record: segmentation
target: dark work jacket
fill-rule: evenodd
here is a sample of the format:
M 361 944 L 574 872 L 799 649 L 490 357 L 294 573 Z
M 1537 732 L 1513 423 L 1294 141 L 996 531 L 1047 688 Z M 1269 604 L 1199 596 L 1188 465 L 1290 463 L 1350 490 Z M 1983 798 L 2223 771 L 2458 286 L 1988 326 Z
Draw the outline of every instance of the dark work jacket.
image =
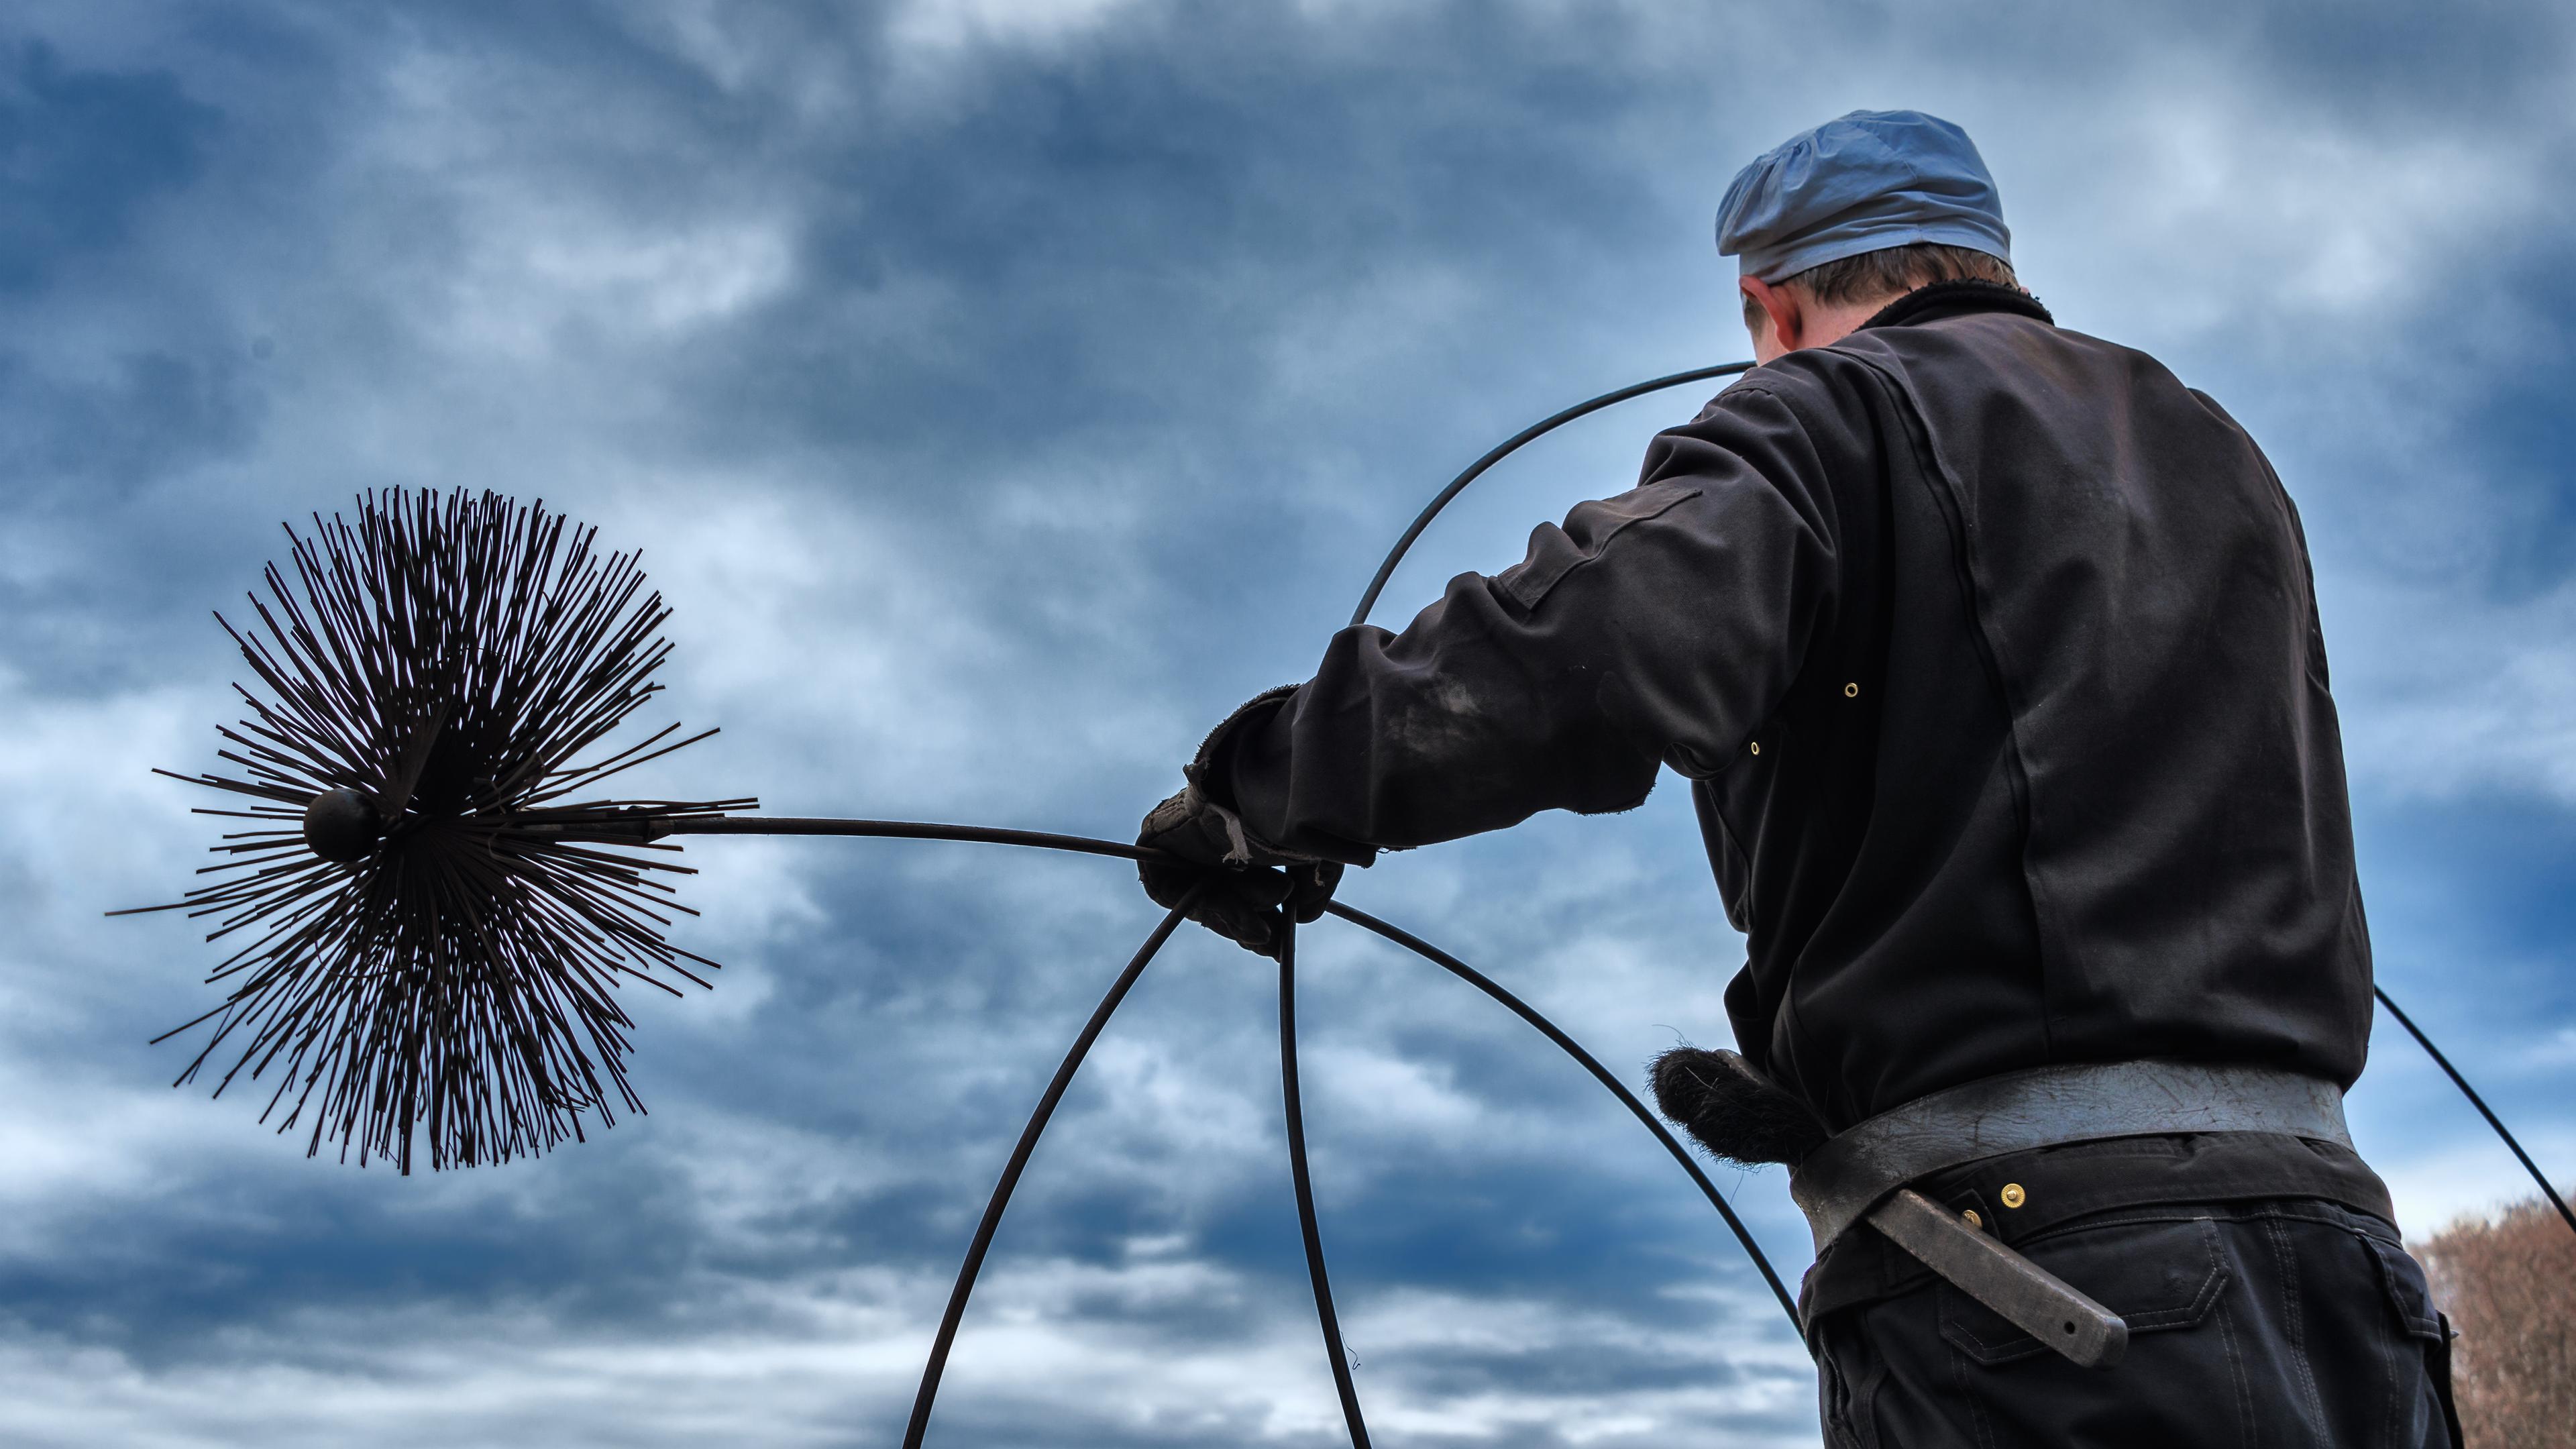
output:
M 1973 282 L 1923 288 L 1834 346 L 1794 352 L 1752 372 L 1648 448 L 1639 487 L 1535 530 L 1525 560 L 1493 577 L 1461 575 L 1399 635 L 1364 625 L 1335 636 L 1313 681 L 1248 708 L 1213 742 L 1214 782 L 1265 840 L 1348 861 L 1509 825 L 1545 808 L 1612 812 L 1640 804 L 1664 766 L 1691 780 L 1710 859 L 1750 958 L 1726 994 L 1739 1048 L 1837 1129 L 1931 1091 L 2018 1068 L 2155 1056 L 2280 1066 L 2350 1084 L 2363 1066 L 2372 990 L 2336 721 L 2299 518 L 2262 453 L 2225 411 L 2144 354 L 2061 328 L 2020 292 Z

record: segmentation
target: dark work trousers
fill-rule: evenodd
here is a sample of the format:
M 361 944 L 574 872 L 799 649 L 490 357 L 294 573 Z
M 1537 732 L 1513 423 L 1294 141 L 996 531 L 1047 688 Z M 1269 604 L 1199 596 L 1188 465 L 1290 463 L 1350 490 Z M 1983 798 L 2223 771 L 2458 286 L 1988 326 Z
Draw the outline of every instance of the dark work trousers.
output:
M 2424 1276 L 2389 1223 L 2321 1200 L 2287 1199 L 2217 1205 L 2140 1207 L 2077 1219 L 2018 1243 L 2025 1256 L 2124 1316 L 2132 1333 L 2124 1359 L 2109 1369 L 2078 1368 L 1943 1281 L 1832 1313 L 1814 1327 L 1826 1441 L 1839 1449 L 2064 1449 L 2068 1446 L 2207 1446 L 2211 1449 L 2439 1449 L 2459 1443 L 2449 1400 L 2448 1327 L 2430 1301 Z

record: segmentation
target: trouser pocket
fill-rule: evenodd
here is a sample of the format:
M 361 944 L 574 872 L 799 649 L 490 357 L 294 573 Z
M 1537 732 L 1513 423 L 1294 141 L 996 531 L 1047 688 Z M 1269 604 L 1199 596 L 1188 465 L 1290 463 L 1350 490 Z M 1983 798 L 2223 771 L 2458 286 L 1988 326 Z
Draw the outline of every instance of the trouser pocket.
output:
M 2076 1223 L 2017 1245 L 2031 1260 L 2125 1317 L 2132 1333 L 2126 1356 L 2112 1369 L 2081 1370 L 1947 1284 L 1935 1290 L 1940 1338 L 1950 1353 L 1956 1415 L 1982 1449 L 2068 1445 L 2300 1446 L 2304 1449 L 2436 1449 L 2454 1443 L 2439 1392 L 2447 1340 L 2418 1268 L 2380 1223 L 2328 1204 L 2298 1202 Z
M 2393 1443 L 2427 1443 L 2446 1438 L 2453 1449 L 2461 1449 L 2464 1438 L 2454 1402 L 2451 1378 L 2452 1335 L 2447 1319 L 2434 1306 L 2422 1268 L 2398 1245 L 2365 1231 L 2354 1234 L 2374 1258 L 2390 1315 L 2400 1334 L 2414 1342 L 2423 1360 L 2426 1393 L 2401 1372 L 2392 1376 L 2390 1417 Z
M 2130 1223 L 2081 1230 L 2055 1239 L 2041 1238 L 2023 1246 L 2024 1255 L 2121 1315 L 2134 1339 L 2143 1334 L 2197 1328 L 2213 1313 L 2232 1275 L 2214 1221 L 2203 1218 L 2183 1221 Z M 1941 1336 L 1975 1363 L 1987 1366 L 2007 1364 L 2051 1350 L 2040 1341 L 1946 1282 L 1939 1289 Z
M 2135 1219 L 2070 1227 L 2017 1245 L 2029 1259 L 2122 1316 L 2130 1331 L 2129 1348 L 2119 1363 L 2107 1368 L 2081 1368 L 1949 1284 L 1935 1289 L 1940 1338 L 1951 1352 L 1956 1416 L 1970 1431 L 1960 1439 L 1991 1449 L 2069 1445 L 2191 1445 L 2206 1449 L 2299 1443 L 2265 1436 L 2243 1358 L 2246 1264 L 2221 1224 L 2206 1216 Z

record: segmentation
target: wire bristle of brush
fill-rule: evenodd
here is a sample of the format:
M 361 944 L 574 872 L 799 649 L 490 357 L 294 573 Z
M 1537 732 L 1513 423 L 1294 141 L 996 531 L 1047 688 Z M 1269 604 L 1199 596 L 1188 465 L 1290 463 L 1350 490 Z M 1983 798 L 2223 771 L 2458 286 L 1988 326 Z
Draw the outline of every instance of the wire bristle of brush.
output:
M 175 777 L 243 798 L 243 808 L 204 812 L 255 823 L 216 842 L 212 881 L 166 907 L 217 920 L 208 940 L 246 941 L 208 977 L 231 988 L 220 1006 L 162 1038 L 211 1022 L 213 1034 L 177 1081 L 189 1082 L 228 1044 L 240 1052 L 214 1089 L 275 1073 L 263 1121 L 284 1108 L 278 1131 L 306 1128 L 308 1156 L 328 1144 L 411 1171 L 417 1131 L 433 1171 L 535 1156 L 641 1105 L 622 1067 L 633 1023 L 612 993 L 625 977 L 673 991 L 708 962 L 663 938 L 679 906 L 670 877 L 690 872 L 641 820 L 722 815 L 758 802 L 582 799 L 611 777 L 716 733 L 680 737 L 677 723 L 627 743 L 609 737 L 661 687 L 650 678 L 671 652 L 659 631 L 669 612 L 628 553 L 599 553 L 592 530 L 493 493 L 390 490 L 360 495 L 354 520 L 315 517 L 309 539 L 288 526 L 292 578 L 271 564 L 243 629 L 219 616 L 261 688 L 236 687 L 250 714 L 220 732 L 233 773 Z M 356 792 L 374 816 L 337 794 L 336 837 L 315 834 L 332 792 Z

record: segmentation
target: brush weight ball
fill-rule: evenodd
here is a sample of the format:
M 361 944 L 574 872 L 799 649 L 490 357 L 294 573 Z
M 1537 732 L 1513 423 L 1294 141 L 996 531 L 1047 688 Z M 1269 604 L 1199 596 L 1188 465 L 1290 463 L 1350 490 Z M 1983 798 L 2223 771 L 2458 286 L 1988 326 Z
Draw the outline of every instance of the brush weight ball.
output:
M 381 837 L 382 829 L 376 807 L 366 794 L 343 786 L 315 794 L 305 810 L 301 829 L 306 842 L 317 855 L 338 863 L 356 863 L 372 853 Z

